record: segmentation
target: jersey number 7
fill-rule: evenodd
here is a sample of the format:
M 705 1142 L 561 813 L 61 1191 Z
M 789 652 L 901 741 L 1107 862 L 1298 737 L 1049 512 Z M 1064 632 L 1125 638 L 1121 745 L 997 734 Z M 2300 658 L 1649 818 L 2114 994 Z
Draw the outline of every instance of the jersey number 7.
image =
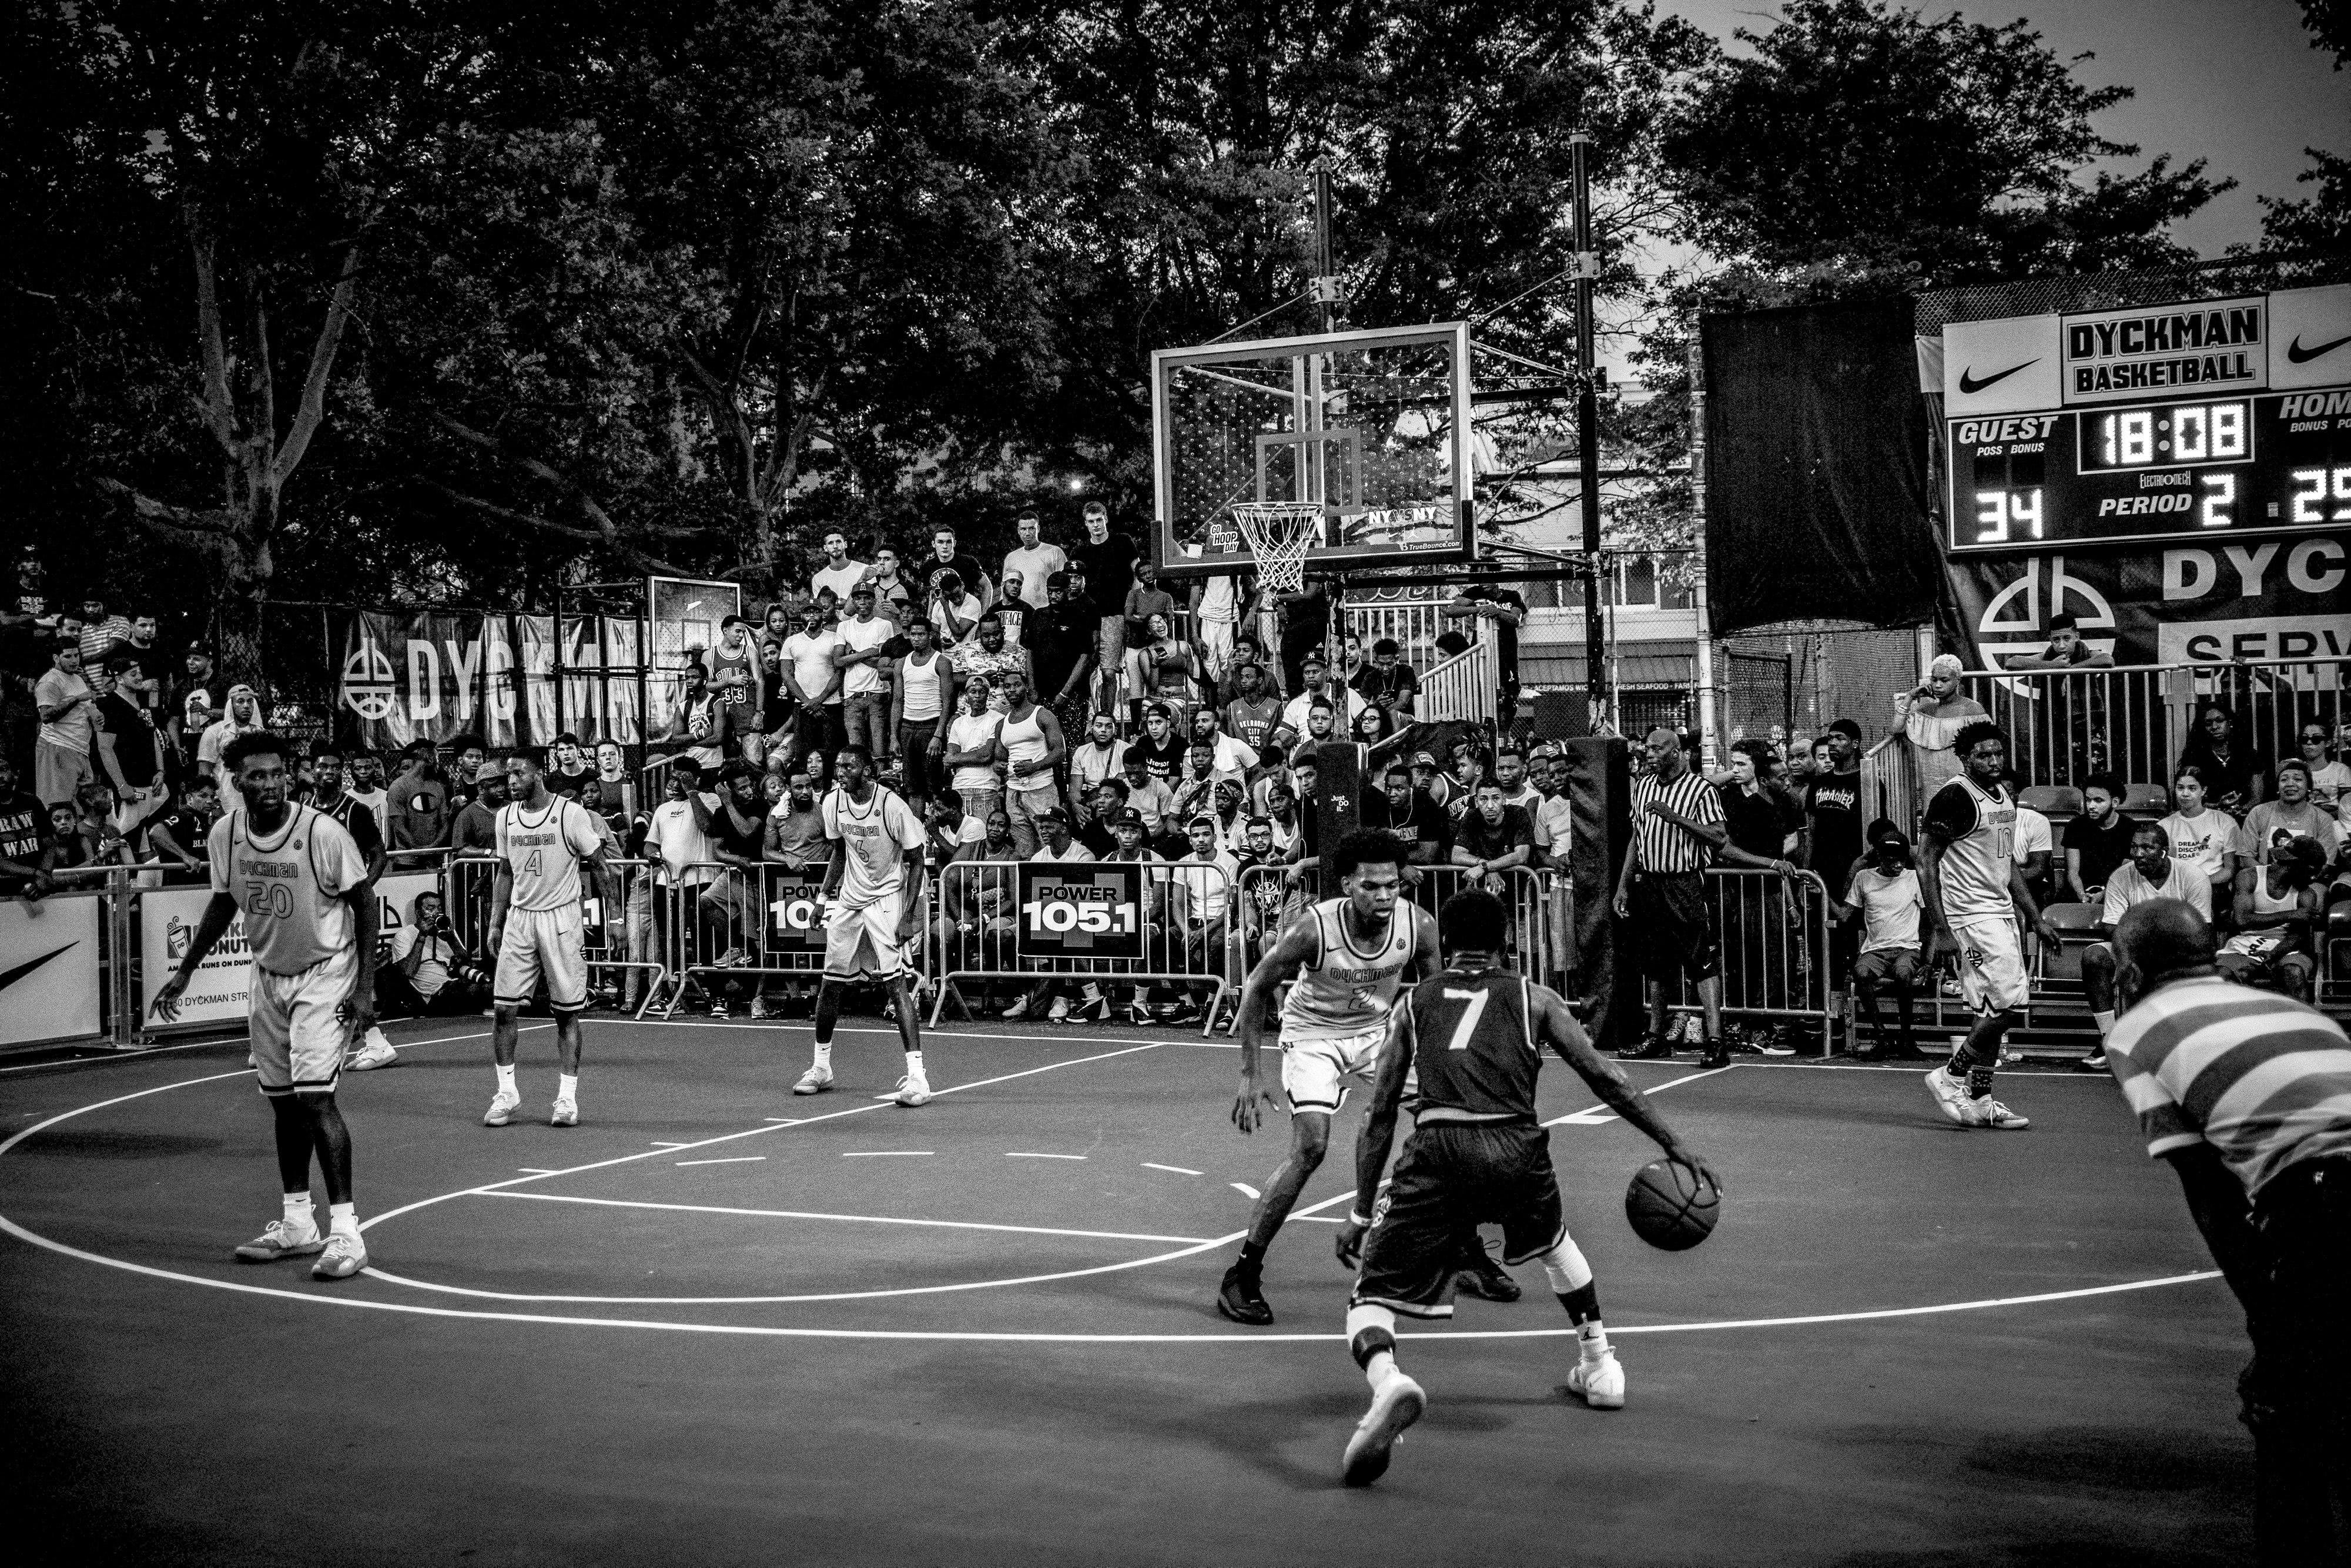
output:
M 1461 1001 L 1467 1004 L 1450 1039 L 1447 1050 L 1453 1051 L 1467 1051 L 1490 996 L 1489 991 L 1482 988 L 1472 990 L 1461 990 L 1447 988 L 1441 993 L 1445 999 Z

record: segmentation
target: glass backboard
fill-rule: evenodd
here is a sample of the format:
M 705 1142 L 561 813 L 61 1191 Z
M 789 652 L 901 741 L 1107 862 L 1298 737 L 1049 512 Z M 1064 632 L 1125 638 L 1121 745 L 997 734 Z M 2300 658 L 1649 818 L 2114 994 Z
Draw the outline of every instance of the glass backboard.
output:
M 1319 502 L 1323 511 L 1321 536 L 1307 554 L 1310 573 L 1332 573 L 1370 566 L 1468 560 L 1475 555 L 1468 444 L 1470 395 L 1468 326 L 1455 323 L 1163 350 L 1153 354 L 1156 556 L 1163 576 L 1178 577 L 1249 570 L 1249 557 L 1231 510 L 1236 502 Z

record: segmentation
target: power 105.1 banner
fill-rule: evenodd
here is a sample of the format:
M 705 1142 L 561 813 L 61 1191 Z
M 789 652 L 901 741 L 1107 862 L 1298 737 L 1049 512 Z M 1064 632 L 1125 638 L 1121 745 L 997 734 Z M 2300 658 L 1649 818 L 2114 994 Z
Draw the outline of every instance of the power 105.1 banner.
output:
M 1020 959 L 1140 960 L 1144 956 L 1142 923 L 1143 866 L 1135 863 L 1026 863 L 1018 866 L 1019 920 L 1017 951 Z

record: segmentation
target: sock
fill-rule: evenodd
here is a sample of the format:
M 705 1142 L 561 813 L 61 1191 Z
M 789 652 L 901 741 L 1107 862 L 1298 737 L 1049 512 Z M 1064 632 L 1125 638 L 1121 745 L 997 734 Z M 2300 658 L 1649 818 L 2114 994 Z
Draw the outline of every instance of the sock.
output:
M 364 1044 L 371 1049 L 381 1047 L 389 1048 L 388 1039 L 384 1036 L 380 1027 L 371 1025 L 365 1033 Z
M 919 1080 L 925 1078 L 925 1072 L 921 1051 L 917 1050 L 905 1052 L 905 1064 L 906 1073 L 909 1078 Z
M 829 1072 L 831 1067 L 831 1043 L 829 1040 L 816 1042 L 814 1049 L 813 1065 Z
M 498 1085 L 498 1094 L 503 1097 L 518 1098 L 516 1078 L 516 1067 L 512 1064 L 496 1065 Z
M 1965 1080 L 1970 1070 L 1970 1059 L 1966 1046 L 1963 1042 L 1955 1048 L 1944 1069 L 1945 1072 L 1955 1080 Z
M 1246 1273 L 1255 1275 L 1261 1272 L 1262 1261 L 1266 1249 L 1265 1244 L 1251 1240 L 1244 1240 L 1238 1260 L 1238 1266 Z
M 346 1235 L 357 1238 L 359 1234 L 355 1214 L 355 1203 L 347 1201 L 330 1205 L 330 1233 Z
M 284 1219 L 289 1224 L 304 1229 L 315 1228 L 313 1200 L 310 1193 L 307 1190 L 282 1194 Z
M 1981 1099 L 1991 1092 L 1994 1082 L 1995 1071 L 1991 1066 L 1970 1067 L 1967 1076 L 1968 1092 L 1971 1098 Z
M 579 1075 L 575 1073 L 568 1074 L 559 1073 L 557 1099 L 562 1101 L 571 1101 L 576 1100 Z
M 1595 1316 L 1576 1324 L 1581 1357 L 1586 1362 L 1593 1362 L 1611 1353 L 1612 1348 L 1601 1321 Z
M 2115 1020 L 2115 1014 L 2112 1010 L 2094 1011 L 2093 1016 L 2102 1043 L 2110 1035 Z
M 1346 1322 L 1351 1351 L 1363 1370 L 1375 1397 L 1400 1374 L 1395 1361 L 1394 1312 L 1385 1307 L 1365 1305 L 1351 1306 Z

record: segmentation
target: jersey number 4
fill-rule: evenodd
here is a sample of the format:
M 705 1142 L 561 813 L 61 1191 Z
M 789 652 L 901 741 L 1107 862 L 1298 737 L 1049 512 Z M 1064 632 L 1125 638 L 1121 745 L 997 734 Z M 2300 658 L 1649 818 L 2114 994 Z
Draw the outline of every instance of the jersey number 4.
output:
M 1453 1032 L 1447 1050 L 1453 1051 L 1467 1051 L 1489 998 L 1490 992 L 1484 988 L 1462 990 L 1447 988 L 1441 993 L 1445 999 L 1467 1003 Z
M 533 849 L 520 868 L 520 873 L 526 875 L 538 875 L 541 871 L 543 850 Z

